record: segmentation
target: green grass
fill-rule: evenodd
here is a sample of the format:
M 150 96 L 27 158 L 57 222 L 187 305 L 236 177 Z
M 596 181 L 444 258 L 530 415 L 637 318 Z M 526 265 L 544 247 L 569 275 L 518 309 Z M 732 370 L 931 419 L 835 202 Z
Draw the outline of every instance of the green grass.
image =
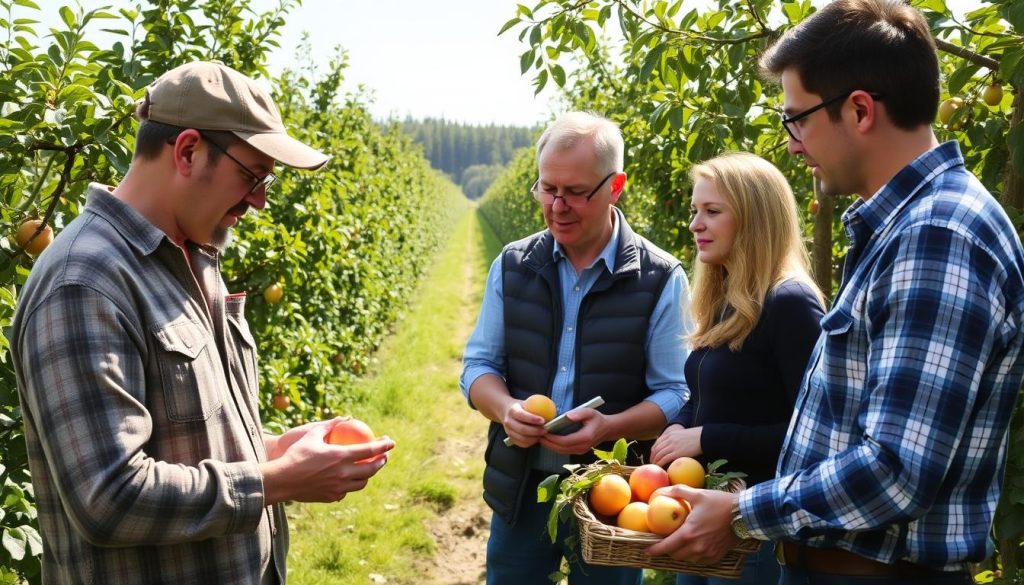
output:
M 376 433 L 390 436 L 398 443 L 386 466 L 373 478 L 367 488 L 333 504 L 291 504 L 287 510 L 290 523 L 289 582 L 296 584 L 346 583 L 359 584 L 371 583 L 370 574 L 384 575 L 388 583 L 426 584 L 422 561 L 434 553 L 434 542 L 426 527 L 426 522 L 464 498 L 479 498 L 483 461 L 479 458 L 461 460 L 449 441 L 484 441 L 487 422 L 467 406 L 458 388 L 462 351 L 478 310 L 488 266 L 501 247 L 490 229 L 473 211 L 462 217 L 448 244 L 422 285 L 417 299 L 376 357 L 377 369 L 354 390 L 364 398 L 346 412 L 368 423 Z

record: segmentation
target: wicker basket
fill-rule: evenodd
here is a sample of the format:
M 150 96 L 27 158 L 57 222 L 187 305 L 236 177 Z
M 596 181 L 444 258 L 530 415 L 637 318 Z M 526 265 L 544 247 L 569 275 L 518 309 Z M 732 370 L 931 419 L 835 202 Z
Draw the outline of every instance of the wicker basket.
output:
M 662 540 L 662 536 L 630 530 L 607 524 L 597 518 L 587 504 L 587 492 L 582 492 L 572 499 L 572 507 L 579 531 L 580 545 L 585 563 L 599 565 L 638 567 L 699 575 L 729 578 L 740 578 L 745 555 L 757 552 L 761 542 L 754 540 L 745 540 L 727 553 L 718 563 L 711 565 L 701 565 L 664 556 L 649 556 L 643 552 L 646 548 Z M 729 491 L 740 491 L 745 486 L 741 480 L 729 484 Z M 628 479 L 634 467 L 621 466 L 619 473 Z

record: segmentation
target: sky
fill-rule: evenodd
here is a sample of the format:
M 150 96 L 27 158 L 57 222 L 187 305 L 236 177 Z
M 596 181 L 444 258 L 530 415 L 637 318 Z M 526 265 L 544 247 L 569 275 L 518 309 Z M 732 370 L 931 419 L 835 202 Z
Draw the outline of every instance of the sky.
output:
M 353 92 L 362 84 L 370 93 L 369 109 L 376 118 L 432 117 L 467 123 L 529 126 L 545 124 L 559 107 L 553 82 L 536 98 L 532 82 L 533 71 L 520 75 L 519 56 L 528 46 L 518 40 L 518 28 L 497 37 L 497 30 L 516 13 L 516 3 L 535 4 L 532 0 L 306 0 L 288 14 L 280 40 L 281 48 L 271 53 L 269 67 L 274 74 L 293 63 L 295 48 L 307 32 L 317 62 L 325 65 L 338 45 L 347 50 L 349 59 L 344 88 Z M 958 12 L 978 6 L 978 0 L 946 0 Z M 87 9 L 124 2 L 112 0 L 77 0 Z M 277 0 L 251 0 L 252 9 L 261 12 L 277 5 Z M 53 26 L 60 22 L 55 10 L 44 10 L 44 22 Z M 42 0 L 40 6 L 57 6 L 76 0 Z M 822 5 L 824 0 L 812 0 L 815 5 Z
M 302 6 L 292 12 L 283 33 L 283 48 L 299 43 L 303 31 L 308 32 L 312 45 L 325 61 L 339 44 L 349 52 L 349 66 L 346 76 L 346 87 L 352 89 L 361 83 L 374 91 L 375 99 L 370 111 L 377 117 L 444 117 L 451 120 L 480 124 L 534 125 L 548 119 L 553 91 L 546 91 L 535 99 L 531 74 L 520 75 L 519 56 L 528 47 L 518 41 L 518 31 L 509 31 L 499 37 L 497 33 L 503 24 L 515 15 L 517 1 L 511 0 L 304 0 Z M 292 56 L 287 50 L 271 55 L 270 68 L 272 72 L 289 64 Z M 253 8 L 274 5 L 270 0 L 256 0 Z

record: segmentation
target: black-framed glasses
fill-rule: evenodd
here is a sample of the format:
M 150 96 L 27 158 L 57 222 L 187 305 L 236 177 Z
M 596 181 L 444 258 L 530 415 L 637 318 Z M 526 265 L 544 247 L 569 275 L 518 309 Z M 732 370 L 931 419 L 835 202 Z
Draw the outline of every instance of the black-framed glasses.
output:
M 802 141 L 802 128 L 796 123 L 819 110 L 844 100 L 850 96 L 857 89 L 852 89 L 841 94 L 829 99 L 823 101 L 817 105 L 803 111 L 797 113 L 791 116 L 783 116 L 781 121 L 783 126 L 791 137 L 798 142 Z M 883 99 L 883 94 L 879 93 L 869 92 L 869 94 L 873 99 L 878 100 Z
M 539 179 L 534 183 L 530 190 L 536 200 L 545 205 L 553 205 L 556 199 L 562 199 L 564 203 L 570 207 L 580 207 L 585 205 L 589 202 L 611 177 L 615 176 L 618 172 L 614 171 L 607 175 L 587 194 L 568 192 L 562 195 L 558 195 L 556 189 L 546 190 L 540 187 Z
M 251 170 L 243 163 L 228 153 L 227 149 L 210 138 L 201 131 L 199 131 L 200 136 L 219 151 L 230 159 L 250 177 L 252 178 L 253 184 L 247 193 L 252 193 L 262 186 L 265 192 L 269 191 L 272 184 L 277 180 L 277 176 L 271 172 L 261 177 Z

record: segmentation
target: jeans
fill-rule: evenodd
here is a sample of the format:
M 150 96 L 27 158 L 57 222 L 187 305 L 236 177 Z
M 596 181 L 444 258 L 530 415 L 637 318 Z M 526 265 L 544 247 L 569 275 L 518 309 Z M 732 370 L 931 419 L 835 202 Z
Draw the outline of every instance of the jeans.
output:
M 552 544 L 547 531 L 547 519 L 552 503 L 536 503 L 535 482 L 531 481 L 524 498 L 517 523 L 513 526 L 496 514 L 492 515 L 490 536 L 488 541 L 486 565 L 487 569 L 486 585 L 544 585 L 551 582 L 548 576 L 559 569 L 563 557 L 570 559 L 569 570 L 569 585 L 642 585 L 642 570 L 638 568 L 598 566 L 583 563 L 581 551 L 578 542 L 571 550 L 564 542 L 569 535 L 578 536 L 575 524 L 559 523 L 556 542 Z
M 947 575 L 929 576 L 913 578 L 903 577 L 861 577 L 812 573 L 800 568 L 782 567 L 779 585 L 971 585 L 975 582 L 972 577 L 965 573 L 955 573 Z
M 779 583 L 780 569 L 774 553 L 774 542 L 764 542 L 756 554 L 747 555 L 744 561 L 741 577 L 737 579 L 733 579 L 721 577 L 708 577 L 685 574 L 677 574 L 676 585 L 775 585 Z

